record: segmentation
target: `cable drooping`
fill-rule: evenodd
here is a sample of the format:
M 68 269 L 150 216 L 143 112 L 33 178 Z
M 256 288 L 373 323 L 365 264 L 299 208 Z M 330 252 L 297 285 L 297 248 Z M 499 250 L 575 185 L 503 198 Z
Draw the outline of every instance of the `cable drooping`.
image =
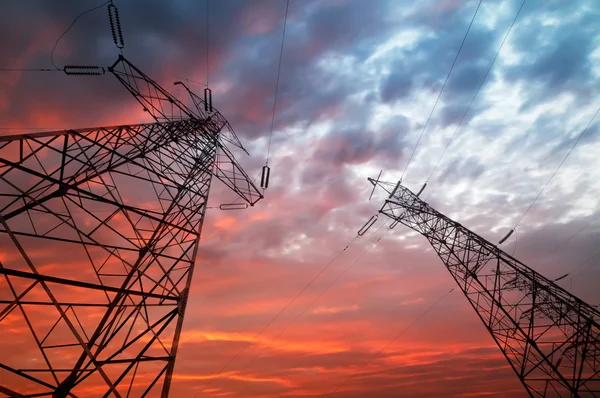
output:
M 290 322 L 268 343 L 271 345 L 276 341 L 301 317 L 328 291 L 349 271 L 356 262 L 375 247 L 382 238 L 381 236 L 367 248 L 348 265 L 329 285 Z M 266 344 L 254 358 L 241 369 L 240 373 L 245 371 L 248 368 L 260 357 L 267 347 Z M 386 220 L 372 235 L 377 234 L 388 222 Z M 230 379 L 221 389 L 225 390 L 232 380 Z
M 59 72 L 63 71 L 59 69 L 39 68 L 0 68 L 0 71 L 9 72 L 14 71 L 35 72 Z
M 456 135 L 475 100 L 488 76 L 511 31 L 522 10 L 526 0 L 523 0 L 518 10 L 495 55 L 490 64 L 486 73 L 463 115 L 440 157 L 435 165 L 426 181 L 427 182 L 430 180 L 445 154 Z
M 206 389 L 212 382 L 216 378 L 236 360 L 267 328 L 285 312 L 285 310 L 297 300 L 300 296 L 303 293 L 331 266 L 343 252 L 347 250 L 358 238 L 356 235 L 351 241 L 328 262 L 305 286 L 273 317 L 261 329 L 247 344 L 243 347 L 211 378 L 209 380 L 195 396 L 196 397 Z
M 574 279 L 578 278 L 583 274 L 588 271 L 591 267 L 598 263 L 596 260 L 600 258 L 600 250 L 582 262 L 577 266 L 573 267 L 565 276 L 571 275 L 571 284 Z
M 433 107 L 430 113 L 412 152 L 401 176 L 401 181 L 410 164 L 428 125 L 444 90 L 455 65 L 463 47 L 467 37 L 470 31 L 476 16 L 480 8 L 481 4 L 483 0 L 480 0 L 474 13 L 471 20 L 467 30 L 463 38 L 459 48 L 444 82 L 440 91 L 437 97 Z
M 409 324 L 408 326 L 398 333 L 395 337 L 379 350 L 376 354 L 372 356 L 369 360 L 364 366 L 365 367 L 367 366 L 392 344 L 415 324 L 426 315 L 438 304 L 455 289 L 453 288 L 447 292 Z M 356 372 L 351 375 L 333 391 L 327 395 L 328 397 L 334 394 L 348 382 L 360 372 Z
M 593 116 L 590 121 L 585 128 L 579 135 L 573 144 L 570 149 L 556 169 L 533 201 L 526 210 L 522 216 L 515 225 L 513 229 L 517 227 L 534 205 L 548 186 L 558 172 L 565 162 L 580 140 L 584 135 L 587 131 L 600 111 L 599 107 Z
M 206 87 L 210 86 L 209 85 L 209 0 L 206 0 Z
M 285 38 L 286 29 L 288 16 L 289 6 L 290 1 L 287 0 L 282 37 L 279 59 L 278 66 L 276 81 L 275 91 L 273 104 L 271 125 L 268 143 L 266 161 L 265 165 L 269 166 L 268 165 L 269 158 L 270 154 L 271 144 L 274 127 L 274 122 L 276 110 L 278 91 L 282 61 Z
M 61 39 L 66 35 L 75 24 L 79 18 L 89 13 L 105 6 L 112 2 L 109 0 L 97 6 L 87 10 L 81 13 L 74 19 L 69 27 L 60 35 L 56 41 L 50 54 L 50 60 L 52 64 L 55 68 L 58 71 L 62 70 L 55 64 L 53 57 L 54 52 Z

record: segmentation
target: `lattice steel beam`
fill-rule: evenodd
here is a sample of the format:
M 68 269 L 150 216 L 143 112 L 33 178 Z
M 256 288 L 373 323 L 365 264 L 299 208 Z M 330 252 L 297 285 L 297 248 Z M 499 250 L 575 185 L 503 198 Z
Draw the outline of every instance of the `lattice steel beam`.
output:
M 600 397 L 600 312 L 478 235 L 437 211 L 404 186 L 368 179 L 383 188 L 390 194 L 379 212 L 414 230 L 426 237 L 472 306 L 530 395 L 534 397 Z
M 263 197 L 225 144 L 233 144 L 229 123 L 217 112 L 215 117 L 191 110 L 121 56 L 110 70 L 155 119 L 156 123 L 93 128 L 0 137 L 0 320 L 0 393 L 12 396 L 168 396 L 212 178 L 216 176 L 251 206 Z

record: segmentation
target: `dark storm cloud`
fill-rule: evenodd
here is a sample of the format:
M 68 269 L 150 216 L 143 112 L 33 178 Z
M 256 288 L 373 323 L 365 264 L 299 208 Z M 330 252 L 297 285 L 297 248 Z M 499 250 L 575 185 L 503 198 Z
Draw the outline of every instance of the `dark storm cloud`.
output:
M 176 78 L 204 75 L 206 62 L 205 11 L 204 6 L 197 2 L 164 2 L 154 1 L 144 3 L 118 2 L 125 43 L 125 56 L 165 88 L 169 88 Z M 110 75 L 95 77 L 67 76 L 58 73 L 23 74 L 7 88 L 12 100 L 7 109 L 0 113 L 0 119 L 24 120 L 24 124 L 34 123 L 36 113 L 45 113 L 44 118 L 50 123 L 79 127 L 103 124 L 109 115 L 112 123 L 127 123 L 122 114 L 123 107 L 137 108 L 136 100 Z M 11 3 L 7 9 L 3 9 L 0 30 L 4 37 L 13 37 L 2 51 L 5 67 L 49 67 L 49 54 L 57 38 L 71 23 L 77 14 L 96 5 L 90 2 L 46 2 L 25 1 Z M 66 64 L 92 64 L 108 66 L 117 58 L 118 51 L 112 42 L 106 9 L 105 7 L 82 17 L 63 38 L 57 47 L 54 58 L 59 68 Z M 251 5 L 243 1 L 229 1 L 212 10 L 211 65 L 216 68 L 245 27 L 239 21 Z M 27 63 L 14 65 L 22 60 Z
M 317 159 L 330 163 L 335 167 L 339 167 L 347 164 L 351 165 L 364 163 L 373 157 L 375 147 L 374 134 L 370 132 L 358 130 L 351 130 L 349 131 L 336 131 L 329 135 L 320 143 L 314 155 Z
M 524 82 L 531 88 L 530 99 L 523 106 L 524 111 L 536 103 L 565 92 L 573 93 L 585 103 L 597 90 L 597 86 L 589 83 L 598 79 L 593 73 L 592 52 L 597 46 L 596 38 L 600 30 L 597 23 L 600 12 L 600 8 L 597 2 L 583 2 L 583 5 L 569 2 L 552 2 L 544 3 L 544 17 L 540 16 L 539 9 L 529 6 L 524 10 L 527 23 L 517 28 L 511 40 L 515 51 L 520 54 L 521 60 L 518 64 L 505 68 L 505 76 L 510 83 Z M 560 20 L 561 23 L 546 23 L 550 19 Z
M 478 160 L 474 158 L 459 158 L 452 161 L 443 171 L 440 176 L 440 180 L 450 180 L 454 183 L 458 183 L 462 179 L 472 180 L 481 176 L 486 170 L 486 166 Z
M 516 50 L 524 54 L 524 59 L 522 63 L 508 70 L 507 77 L 522 79 L 539 79 L 553 86 L 562 86 L 567 83 L 579 83 L 590 80 L 591 74 L 591 65 L 589 57 L 592 49 L 595 36 L 599 31 L 596 20 L 592 14 L 582 13 L 565 23 L 557 26 L 545 26 L 542 18 L 532 21 L 527 25 L 519 29 L 519 34 L 515 35 L 512 41 Z
M 407 69 L 405 62 L 399 61 L 393 65 L 391 74 L 386 79 L 381 89 L 381 100 L 385 102 L 392 102 L 400 99 L 404 99 L 410 95 L 413 88 L 413 76 Z
M 389 117 L 390 105 L 425 94 L 435 96 L 442 85 L 477 3 L 449 0 L 418 2 L 353 0 L 291 1 L 286 35 L 273 140 L 271 185 L 257 206 L 242 212 L 208 211 L 190 303 L 175 377 L 174 395 L 195 396 L 211 376 L 215 374 L 348 243 L 381 202 L 367 202 L 370 186 L 365 180 L 367 169 L 402 167 L 414 145 L 430 107 Z M 318 303 L 323 312 L 313 314 L 314 306 L 282 338 L 282 345 L 270 343 L 274 336 L 380 236 L 374 232 L 383 222 L 381 217 L 370 236 L 358 240 L 292 308 L 250 348 L 269 347 L 261 360 L 223 390 L 224 378 L 198 396 L 223 395 L 313 396 L 326 393 L 358 369 L 361 373 L 339 396 L 397 396 L 400 389 L 408 396 L 430 397 L 497 392 L 502 396 L 518 396 L 523 390 L 486 331 L 464 297 L 454 293 L 411 330 L 417 337 L 389 347 L 370 369 L 364 365 L 391 337 L 424 312 L 440 293 L 434 289 L 454 282 L 424 238 L 407 236 L 408 229 L 399 226 L 361 259 Z M 527 131 L 513 133 L 511 120 L 485 121 L 474 131 L 463 130 L 494 145 L 511 134 L 517 134 L 502 154 L 487 154 L 460 133 L 437 173 L 443 174 L 424 193 L 440 191 L 430 202 L 442 211 L 460 213 L 458 220 L 486 237 L 494 236 L 489 230 L 504 218 L 521 216 L 547 179 L 538 174 L 553 167 L 572 144 L 576 132 L 567 128 L 565 113 L 545 111 Z M 269 135 L 285 0 L 211 2 L 211 85 L 215 102 L 255 156 L 241 159 L 252 178 L 264 163 L 263 138 Z M 557 28 L 528 18 L 553 12 L 572 28 L 580 5 L 559 0 L 529 3 L 511 35 L 518 50 L 529 53 L 523 64 L 504 67 L 501 56 L 463 125 L 492 105 L 485 88 L 507 75 L 509 86 L 525 83 L 524 96 L 531 108 L 553 97 L 554 88 L 578 87 L 586 94 L 582 76 L 590 76 L 589 54 L 593 49 L 593 39 L 577 36 L 586 32 L 598 36 L 594 26 L 548 35 Z M 126 39 L 125 56 L 167 88 L 177 76 L 203 80 L 205 65 L 205 2 L 191 1 L 134 3 L 117 0 Z M 74 125 L 103 124 L 109 118 L 126 123 L 137 103 L 112 76 L 96 78 L 23 74 L 13 87 L 0 77 L 0 97 L 6 87 L 11 106 L 0 113 L 0 120 L 23 116 L 36 120 L 35 110 Z M 549 276 L 559 276 L 565 265 L 579 263 L 595 252 L 599 236 L 590 226 L 587 236 L 559 254 L 548 254 L 560 237 L 566 239 L 597 216 L 564 219 L 590 187 L 591 173 L 568 185 L 574 190 L 558 195 L 547 191 L 519 228 L 517 252 Z M 429 155 L 429 138 L 434 126 L 458 124 L 521 1 L 485 1 L 481 8 L 504 6 L 493 28 L 476 19 L 420 149 L 413 166 Z M 97 3 L 26 1 L 2 9 L 0 32 L 14 37 L 0 52 L 6 60 L 25 58 L 30 67 L 46 67 L 53 42 L 79 12 Z M 105 8 L 84 17 L 59 45 L 57 63 L 111 63 L 117 55 L 109 31 Z M 379 46 L 405 28 L 430 32 L 405 49 L 394 50 L 378 59 L 365 62 Z M 234 201 L 235 195 L 218 184 L 211 188 L 211 207 Z M 326 353 L 303 346 L 308 341 L 343 347 L 343 351 Z M 206 340 L 204 332 L 240 333 L 231 340 Z M 234 363 L 233 369 L 241 369 L 253 358 L 248 351 Z M 551 66 L 563 56 L 575 57 L 580 64 Z M 579 143 L 583 147 L 597 141 L 597 127 Z M 590 299 L 597 298 L 592 277 L 586 281 Z M 453 195 L 447 192 L 466 180 L 468 187 Z M 282 350 L 283 343 L 295 343 L 294 351 Z M 407 357 L 409 362 L 394 362 L 394 357 Z M 521 167 L 518 158 L 532 158 Z M 586 14 L 596 4 L 588 0 Z M 357 310 L 334 312 L 355 305 Z M 562 35 L 574 41 L 572 49 Z M 465 339 L 468 348 L 456 348 Z M 31 10 L 29 4 L 43 4 Z
M 369 3 L 360 1 L 329 3 L 318 2 L 306 4 L 294 3 L 290 4 L 290 19 L 287 27 L 278 97 L 276 128 L 304 121 L 332 116 L 336 109 L 342 107 L 347 96 L 360 90 L 350 70 L 348 79 L 336 75 L 337 71 L 324 70 L 318 64 L 326 56 L 350 56 L 359 63 L 372 51 L 375 44 L 386 36 L 392 27 L 385 17 L 386 2 Z M 224 100 L 241 132 L 251 139 L 267 134 L 272 110 L 282 28 L 282 22 L 265 35 L 241 41 L 236 48 L 238 55 L 225 64 L 225 71 L 235 87 Z

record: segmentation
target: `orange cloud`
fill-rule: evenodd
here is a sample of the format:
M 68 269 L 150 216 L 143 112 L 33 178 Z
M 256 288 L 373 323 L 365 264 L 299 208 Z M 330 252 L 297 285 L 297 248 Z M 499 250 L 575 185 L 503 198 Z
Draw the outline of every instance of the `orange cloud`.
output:
M 255 338 L 256 334 L 234 333 L 190 330 L 192 331 L 184 331 L 181 336 L 181 343 L 200 343 L 208 341 L 233 342 L 254 342 L 252 344 L 266 346 L 272 350 L 288 352 L 301 352 L 323 354 L 344 352 L 348 348 L 336 342 L 313 340 L 296 341 L 279 339 L 275 341 L 270 337 L 261 335 Z
M 319 307 L 313 310 L 312 313 L 317 314 L 337 314 L 343 312 L 353 311 L 357 311 L 360 307 L 357 305 L 351 305 L 353 306 L 331 307 Z
M 220 379 L 230 379 L 254 383 L 273 383 L 288 387 L 295 387 L 295 384 L 286 379 L 274 377 L 246 376 L 244 376 L 236 372 L 224 372 L 217 374 L 208 374 L 204 375 L 198 374 L 183 374 L 177 373 L 173 375 L 173 379 L 184 380 L 210 380 L 215 378 Z M 209 392 L 209 390 L 205 390 L 204 392 Z
M 220 219 L 216 222 L 215 222 L 214 226 L 221 229 L 229 229 L 236 225 L 239 221 L 234 217 L 228 216 Z

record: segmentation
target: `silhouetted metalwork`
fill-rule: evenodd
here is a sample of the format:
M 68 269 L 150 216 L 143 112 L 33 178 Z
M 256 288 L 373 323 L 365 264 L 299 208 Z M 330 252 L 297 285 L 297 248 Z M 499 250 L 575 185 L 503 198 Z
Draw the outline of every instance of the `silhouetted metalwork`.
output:
M 444 263 L 530 395 L 534 397 L 600 397 L 600 312 L 478 235 L 432 208 L 404 186 L 369 179 L 372 184 L 381 186 L 390 194 L 379 212 L 425 236 Z
M 168 396 L 212 178 L 216 177 L 238 194 L 247 204 L 253 205 L 263 197 L 226 146 L 227 142 L 241 145 L 226 120 L 216 111 L 208 115 L 202 112 L 203 104 L 193 111 L 121 56 L 109 70 L 134 96 L 154 119 L 155 123 L 50 132 L 0 137 L 0 333 L 0 393 L 18 397 L 25 396 Z M 18 329 L 19 334 L 5 333 Z

